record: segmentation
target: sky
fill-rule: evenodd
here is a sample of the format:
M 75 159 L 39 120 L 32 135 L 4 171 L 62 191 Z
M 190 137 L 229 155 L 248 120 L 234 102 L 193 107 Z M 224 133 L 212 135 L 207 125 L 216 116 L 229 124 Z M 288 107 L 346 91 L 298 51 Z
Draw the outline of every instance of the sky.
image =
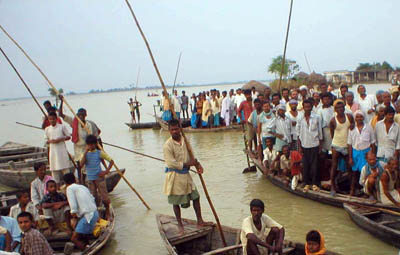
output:
M 283 53 L 290 0 L 196 0 L 132 0 L 130 1 L 148 39 L 165 83 L 173 84 L 179 53 L 183 52 L 177 83 L 182 84 L 200 84 L 229 81 L 274 79 L 274 75 L 267 72 L 268 66 L 273 58 Z M 0 0 L 0 23 L 22 46 L 47 75 L 57 88 L 62 88 L 67 92 L 86 92 L 92 89 L 105 89 L 128 86 L 135 83 L 139 67 L 140 71 L 139 87 L 160 84 L 143 41 L 126 5 L 124 0 Z M 375 1 L 369 0 L 294 0 L 293 11 L 287 51 L 287 58 L 296 60 L 302 71 L 309 72 L 304 55 L 306 54 L 312 70 L 318 72 L 337 70 L 354 70 L 359 63 L 388 61 L 394 66 L 400 66 L 400 51 L 398 46 L 400 40 L 398 12 L 400 8 L 400 0 Z M 0 31 L 0 45 L 37 96 L 48 95 L 46 82 L 7 37 Z M 0 55 L 0 99 L 29 96 L 27 91 L 2 55 Z

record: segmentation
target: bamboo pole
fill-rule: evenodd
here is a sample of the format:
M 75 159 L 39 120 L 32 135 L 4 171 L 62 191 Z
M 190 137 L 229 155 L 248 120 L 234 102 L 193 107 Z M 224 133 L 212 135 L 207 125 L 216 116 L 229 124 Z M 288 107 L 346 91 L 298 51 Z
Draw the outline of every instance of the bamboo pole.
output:
M 128 0 L 125 1 L 128 7 L 144 42 L 146 46 L 154 67 L 162 87 L 165 94 L 167 96 L 167 91 L 166 87 L 163 80 L 157 65 L 146 37 L 131 6 Z M 214 207 L 208 192 L 206 185 L 202 176 L 203 168 L 199 162 L 196 166 L 201 183 L 207 199 L 216 221 L 223 245 L 227 247 L 223 231 L 216 211 Z M 195 159 L 192 148 L 185 134 L 181 128 L 181 133 L 188 150 L 191 159 Z M 170 108 L 173 115 L 177 120 L 176 112 L 172 109 L 171 110 L 172 105 L 170 102 Z M 165 99 L 170 101 L 168 97 Z
M 177 65 L 175 76 L 172 90 L 172 95 L 173 95 L 175 87 L 178 74 L 179 70 L 180 64 L 182 53 L 181 51 L 180 53 Z
M 285 43 L 283 56 L 281 70 L 279 83 L 278 88 L 280 93 L 281 87 L 282 77 L 284 70 L 286 54 L 287 45 L 289 33 L 290 26 L 291 20 L 292 10 L 293 4 L 293 0 L 291 0 L 290 7 L 289 17 L 288 22 L 287 28 L 286 35 Z
M 56 92 L 57 96 L 60 96 L 59 92 L 53 84 L 40 68 L 30 57 L 25 51 L 0 24 L 0 28 L 7 36 L 21 51 L 35 67 L 45 79 L 48 83 L 51 88 Z M 136 190 L 123 174 L 115 163 L 114 162 L 114 167 L 117 172 L 121 177 L 138 197 L 142 202 L 149 211 L 151 209 L 150 208 L 139 193 Z M 77 117 L 76 113 L 75 112 L 69 104 L 64 98 L 63 100 L 73 115 L 86 130 L 89 134 L 91 133 L 89 129 L 81 119 Z M 103 149 L 99 143 L 98 144 L 99 147 L 102 151 Z
M 165 160 L 163 159 L 152 156 L 142 153 L 136 151 L 120 146 L 109 143 L 103 141 L 102 143 L 111 147 L 117 148 L 125 151 L 129 152 L 145 157 L 153 159 L 158 161 L 165 162 Z M 19 122 L 15 122 L 20 125 L 37 129 L 42 130 L 44 130 L 39 127 L 35 126 Z M 188 170 L 195 173 L 197 173 L 197 172 L 191 169 Z
M 138 99 L 136 99 L 138 87 L 140 74 L 140 66 L 138 69 L 137 78 L 135 92 L 135 101 Z

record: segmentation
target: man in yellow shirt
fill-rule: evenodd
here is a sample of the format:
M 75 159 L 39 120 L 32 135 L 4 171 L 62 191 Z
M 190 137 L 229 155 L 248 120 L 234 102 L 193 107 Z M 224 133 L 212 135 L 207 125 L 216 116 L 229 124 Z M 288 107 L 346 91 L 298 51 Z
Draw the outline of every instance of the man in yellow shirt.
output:
M 187 146 L 181 135 L 181 131 L 178 120 L 172 119 L 169 123 L 169 129 L 171 136 L 166 142 L 163 147 L 164 158 L 166 163 L 166 177 L 163 188 L 164 194 L 168 196 L 168 203 L 173 205 L 173 209 L 178 223 L 179 233 L 181 236 L 184 232 L 184 228 L 182 223 L 180 207 L 184 208 L 188 208 L 192 199 L 193 205 L 196 214 L 198 227 L 213 225 L 214 224 L 204 221 L 201 214 L 200 201 L 199 203 L 200 196 L 189 172 L 189 167 L 199 165 L 197 159 L 191 159 L 188 152 Z M 199 167 L 198 174 L 202 174 L 203 170 Z
M 251 216 L 249 216 L 243 220 L 240 239 L 243 246 L 243 255 L 256 255 L 263 254 L 267 255 L 270 252 L 274 254 L 277 252 L 278 254 L 282 254 L 283 243 L 285 232 L 284 228 L 278 223 L 268 216 L 264 214 L 264 204 L 261 200 L 257 199 L 253 199 L 250 203 L 250 208 Z

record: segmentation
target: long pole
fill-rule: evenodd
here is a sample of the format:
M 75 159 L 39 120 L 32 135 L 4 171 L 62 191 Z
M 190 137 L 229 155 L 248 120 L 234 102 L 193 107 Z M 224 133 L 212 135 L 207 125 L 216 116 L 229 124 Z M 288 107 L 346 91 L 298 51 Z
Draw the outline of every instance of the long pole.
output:
M 282 77 L 284 70 L 285 64 L 286 52 L 288 39 L 290 26 L 291 21 L 292 9 L 293 4 L 293 0 L 291 0 L 290 7 L 289 17 L 288 22 L 287 28 L 286 35 L 285 43 L 283 56 L 281 70 L 279 83 L 278 87 L 280 92 L 281 88 Z
M 311 70 L 309 62 L 305 52 L 304 51 L 304 55 L 306 62 L 306 63 L 308 67 L 309 72 L 311 75 Z
M 180 53 L 177 65 L 175 76 L 172 90 L 172 95 L 173 95 L 176 84 L 176 82 L 179 70 L 180 64 L 182 53 L 181 51 Z
M 59 96 L 59 92 L 53 84 L 44 73 L 40 68 L 30 57 L 18 43 L 13 39 L 11 35 L 9 35 L 5 29 L 0 25 L 0 28 L 7 36 L 22 52 L 35 67 L 38 70 L 48 83 L 51 88 L 56 92 L 57 96 Z M 136 190 L 123 174 L 114 162 L 114 167 L 117 172 L 121 177 L 138 197 L 142 202 L 145 206 L 146 208 L 150 210 L 150 208 L 139 193 Z M 91 133 L 89 129 L 81 119 L 77 117 L 76 113 L 75 112 L 69 104 L 64 97 L 64 102 L 74 116 L 85 129 L 89 135 Z M 98 143 L 99 149 L 103 150 L 102 146 Z
M 138 29 L 143 39 L 146 46 L 154 67 L 164 92 L 167 96 L 167 91 L 164 82 L 160 73 L 153 55 L 149 44 L 140 25 L 128 0 L 125 1 L 130 11 Z M 201 183 L 210 206 L 216 221 L 219 232 L 224 246 L 226 246 L 226 243 L 223 231 L 217 214 L 210 197 L 205 183 L 201 173 L 203 168 L 199 162 L 196 168 L 199 173 L 198 175 L 200 179 Z M 191 159 L 194 159 L 193 151 L 190 144 L 181 128 L 182 137 L 187 146 L 188 152 Z M 174 110 L 170 109 L 173 115 L 177 119 L 178 119 Z M 169 101 L 168 97 L 165 99 Z M 173 106 L 169 103 L 170 107 Z
M 139 66 L 138 71 L 137 78 L 135 92 L 135 100 L 136 102 L 136 97 L 138 88 L 140 73 L 140 68 Z

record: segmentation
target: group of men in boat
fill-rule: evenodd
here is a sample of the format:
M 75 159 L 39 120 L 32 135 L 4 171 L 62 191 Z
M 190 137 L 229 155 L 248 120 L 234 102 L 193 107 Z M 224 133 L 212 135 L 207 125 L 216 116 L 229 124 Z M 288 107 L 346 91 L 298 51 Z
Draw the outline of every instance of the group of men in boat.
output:
M 85 250 L 88 246 L 88 242 L 96 227 L 104 226 L 112 217 L 105 177 L 109 172 L 114 163 L 110 156 L 101 150 L 100 130 L 95 123 L 86 119 L 86 110 L 81 107 L 73 118 L 63 114 L 63 97 L 60 95 L 61 105 L 57 115 L 57 110 L 49 101 L 43 102 L 47 112 L 47 117 L 43 119 L 42 127 L 45 132 L 45 137 L 48 148 L 48 159 L 51 176 L 46 175 L 47 165 L 41 162 L 35 163 L 34 168 L 37 177 L 31 182 L 30 197 L 28 192 L 22 191 L 17 194 L 18 204 L 11 207 L 9 216 L 0 216 L 0 251 L 19 251 L 24 254 L 54 254 L 45 237 L 53 236 L 60 232 L 66 232 L 75 246 L 81 250 Z M 74 145 L 74 159 L 68 152 L 65 142 L 71 140 Z M 104 220 L 99 217 L 98 205 L 102 211 L 101 204 L 104 206 Z M 68 123 L 72 129 L 72 134 L 64 123 Z M 104 172 L 101 167 L 102 163 L 105 168 Z M 72 165 L 77 166 L 76 170 Z
M 178 234 L 183 236 L 185 231 L 181 216 L 181 208 L 189 208 L 192 201 L 197 220 L 198 227 L 203 227 L 213 225 L 212 223 L 203 221 L 200 205 L 200 196 L 189 172 L 191 167 L 195 167 L 197 173 L 202 175 L 203 169 L 199 162 L 190 155 L 185 139 L 181 134 L 181 129 L 178 120 L 173 119 L 169 121 L 169 130 L 171 137 L 164 143 L 163 150 L 166 166 L 165 170 L 166 174 L 163 191 L 167 195 L 168 203 L 172 205 L 173 209 L 178 225 Z M 243 254 L 247 255 L 270 254 L 267 252 L 282 254 L 285 231 L 282 226 L 264 213 L 264 203 L 258 199 L 253 199 L 250 203 L 250 209 L 251 215 L 243 220 L 240 238 L 243 246 Z M 306 239 L 306 255 L 318 254 L 323 255 L 325 251 L 323 235 L 314 230 L 308 233 Z
M 223 126 L 229 126 L 236 123 L 237 124 L 242 122 L 245 117 L 242 102 L 246 101 L 246 96 L 240 88 L 235 91 L 234 89 L 229 90 L 229 92 L 225 91 L 220 92 L 219 90 L 214 89 L 207 91 L 200 92 L 197 96 L 194 92 L 189 100 L 189 98 L 183 90 L 182 95 L 178 96 L 177 90 L 174 90 L 173 95 L 171 96 L 163 94 L 161 99 L 162 119 L 167 122 L 172 119 L 172 109 L 175 113 L 179 120 L 182 111 L 183 119 L 189 119 L 188 109 L 190 108 L 191 116 L 191 128 L 215 128 Z M 252 98 L 258 98 L 258 93 L 253 86 L 252 91 Z M 267 96 L 272 92 L 269 86 L 266 90 Z
M 245 91 L 246 101 L 242 103 L 244 111 L 244 122 L 246 122 L 249 151 L 263 161 L 266 174 L 273 174 L 282 177 L 294 190 L 301 179 L 304 193 L 310 190 L 318 191 L 322 188 L 330 190 L 332 196 L 336 196 L 336 191 L 345 192 L 340 186 L 340 179 L 348 173 L 350 180 L 350 186 L 349 195 L 368 196 L 385 204 L 391 204 L 400 205 L 398 169 L 398 162 L 400 147 L 400 114 L 399 87 L 393 87 L 388 91 L 379 91 L 374 95 L 367 95 L 365 85 L 357 86 L 358 99 L 356 100 L 353 92 L 349 91 L 347 85 L 341 85 L 337 96 L 328 91 L 326 84 L 320 84 L 318 92 L 303 85 L 299 89 L 283 90 L 282 95 L 277 93 L 270 97 L 253 99 L 250 91 Z

